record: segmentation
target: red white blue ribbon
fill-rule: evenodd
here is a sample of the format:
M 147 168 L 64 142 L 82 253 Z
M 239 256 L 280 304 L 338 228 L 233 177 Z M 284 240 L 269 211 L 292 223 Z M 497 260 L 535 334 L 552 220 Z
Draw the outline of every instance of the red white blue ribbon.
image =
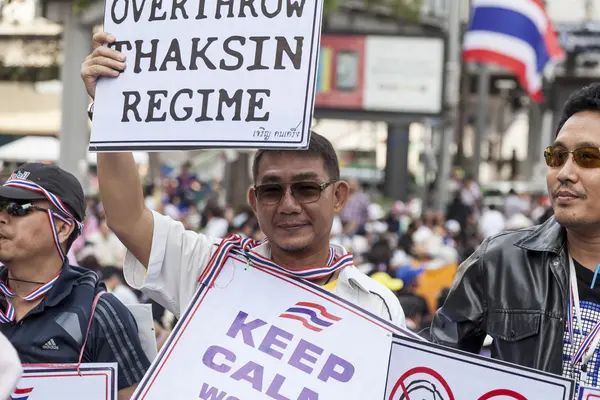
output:
M 3 186 L 19 188 L 35 192 L 42 193 L 52 205 L 60 211 L 60 214 L 51 210 L 47 211 L 49 220 L 52 228 L 53 237 L 56 248 L 63 262 L 65 261 L 66 257 L 59 241 L 54 219 L 57 218 L 70 225 L 75 223 L 80 234 L 83 228 L 83 224 L 76 219 L 68 210 L 64 203 L 55 195 L 34 182 L 23 179 L 10 179 L 5 182 Z
M 316 280 L 321 279 L 339 270 L 353 265 L 353 258 L 351 253 L 347 253 L 336 260 L 334 249 L 330 247 L 327 265 L 323 266 L 307 267 L 298 269 L 285 267 L 278 265 L 269 259 L 252 250 L 255 247 L 266 242 L 266 239 L 260 242 L 249 239 L 243 239 L 237 235 L 231 235 L 223 240 L 211 258 L 208 270 L 212 266 L 219 266 L 223 264 L 232 250 L 240 251 L 248 261 L 257 266 L 274 271 L 291 277 L 308 280 Z M 198 280 L 202 281 L 203 276 Z
M 353 265 L 353 258 L 351 253 L 348 253 L 340 257 L 334 262 L 334 257 L 331 256 L 334 250 L 330 249 L 330 255 L 328 264 L 326 266 L 314 267 L 307 267 L 296 269 L 289 268 L 278 265 L 269 259 L 255 252 L 251 251 L 246 254 L 252 263 L 258 266 L 278 272 L 291 277 L 309 280 L 316 280 L 324 278 L 334 273 L 339 270 Z
M 0 323 L 8 323 L 14 321 L 15 317 L 15 311 L 10 299 L 16 297 L 16 294 L 9 289 L 4 282 L 0 282 L 0 292 L 4 294 L 7 298 L 7 308 L 5 313 L 0 310 Z M 41 286 L 22 298 L 27 301 L 34 301 L 39 299 L 46 295 L 51 289 L 54 285 L 60 276 L 60 272 L 53 279 Z
M 600 321 L 597 322 L 586 336 L 583 330 L 583 319 L 580 307 L 579 298 L 579 294 L 573 258 L 569 256 L 570 278 L 570 288 L 569 305 L 567 327 L 571 344 L 574 344 L 574 323 L 576 323 L 579 333 L 584 338 L 571 358 L 571 363 L 574 367 L 577 363 L 581 363 L 582 367 L 586 365 L 592 357 L 597 347 L 600 340 Z

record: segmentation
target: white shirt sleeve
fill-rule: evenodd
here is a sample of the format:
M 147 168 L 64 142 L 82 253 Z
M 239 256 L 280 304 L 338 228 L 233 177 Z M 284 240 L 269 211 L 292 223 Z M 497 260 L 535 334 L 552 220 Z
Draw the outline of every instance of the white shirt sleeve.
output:
M 171 312 L 178 318 L 190 302 L 197 288 L 197 280 L 207 265 L 213 252 L 218 246 L 218 240 L 195 232 L 186 230 L 181 222 L 175 221 L 171 218 L 152 211 L 154 219 L 154 229 L 148 270 L 128 251 L 125 257 L 124 266 L 125 279 L 130 286 L 143 292 Z
M 16 387 L 22 373 L 22 367 L 16 351 L 7 338 L 0 333 L 0 399 L 8 399 Z

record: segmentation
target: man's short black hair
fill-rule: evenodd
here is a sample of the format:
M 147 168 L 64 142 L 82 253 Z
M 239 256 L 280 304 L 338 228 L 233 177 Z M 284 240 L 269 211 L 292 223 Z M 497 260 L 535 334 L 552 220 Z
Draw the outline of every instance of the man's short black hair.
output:
M 584 87 L 572 93 L 564 105 L 562 115 L 557 127 L 555 136 L 557 136 L 564 125 L 569 118 L 578 113 L 587 111 L 600 112 L 600 83 L 595 83 Z
M 325 169 L 330 179 L 335 180 L 340 179 L 340 170 L 337 155 L 330 141 L 324 137 L 312 131 L 309 142 L 309 146 L 307 150 L 280 150 L 262 149 L 258 150 L 254 158 L 252 167 L 253 181 L 256 183 L 260 161 L 265 153 L 270 153 L 286 154 L 293 153 L 314 157 L 322 159 L 324 164 Z

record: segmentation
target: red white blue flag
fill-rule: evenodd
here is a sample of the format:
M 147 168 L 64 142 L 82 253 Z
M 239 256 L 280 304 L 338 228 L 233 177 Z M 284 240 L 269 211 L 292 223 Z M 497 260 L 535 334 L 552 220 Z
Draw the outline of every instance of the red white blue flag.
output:
M 543 101 L 542 88 L 544 67 L 550 62 L 559 60 L 564 57 L 564 52 L 560 47 L 552 24 L 541 0 L 472 0 L 471 18 L 469 28 L 464 38 L 463 56 L 464 60 L 496 64 L 513 72 L 522 86 L 532 99 L 539 102 Z

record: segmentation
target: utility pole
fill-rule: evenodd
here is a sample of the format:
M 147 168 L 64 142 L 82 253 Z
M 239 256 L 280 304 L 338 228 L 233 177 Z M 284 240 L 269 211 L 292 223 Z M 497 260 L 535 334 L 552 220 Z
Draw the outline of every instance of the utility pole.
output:
M 64 59 L 61 71 L 61 78 L 63 85 L 61 100 L 61 108 L 62 112 L 60 132 L 60 153 L 58 162 L 59 166 L 75 175 L 80 181 L 85 192 L 88 188 L 87 161 L 88 131 L 87 107 L 89 98 L 79 78 L 81 63 L 91 51 L 92 35 L 92 29 L 88 26 L 82 24 L 78 15 L 70 2 L 59 3 L 64 20 L 63 27 L 63 39 Z
M 455 128 L 458 124 L 458 110 L 460 91 L 461 49 L 462 38 L 461 37 L 461 11 L 462 1 L 453 1 L 449 3 L 449 9 L 447 22 L 448 42 L 448 54 L 446 66 L 446 86 L 445 97 L 446 109 L 445 128 L 443 129 L 441 149 L 442 153 L 436 191 L 435 207 L 440 210 L 444 210 L 449 198 L 448 186 L 452 164 L 452 155 L 451 150 L 453 142 Z
M 490 69 L 488 65 L 484 63 L 480 63 L 478 69 L 478 89 L 477 112 L 474 152 L 474 163 L 472 169 L 474 180 L 479 183 L 480 172 L 480 168 L 482 160 L 482 144 L 487 132 L 488 122 L 488 112 L 490 81 Z
M 594 20 L 594 0 L 586 0 L 584 5 L 585 9 L 585 17 L 586 21 L 590 22 Z

